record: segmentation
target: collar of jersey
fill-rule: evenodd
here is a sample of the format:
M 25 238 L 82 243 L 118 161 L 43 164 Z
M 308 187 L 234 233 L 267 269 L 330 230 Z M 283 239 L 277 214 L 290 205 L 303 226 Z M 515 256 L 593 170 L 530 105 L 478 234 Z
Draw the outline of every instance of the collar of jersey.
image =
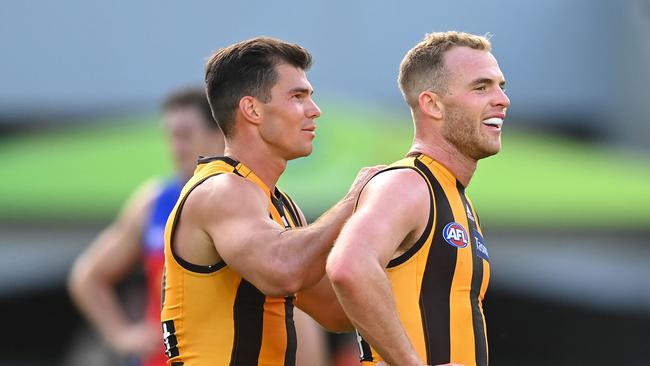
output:
M 265 193 L 270 200 L 271 195 L 271 191 L 267 185 L 249 168 L 241 162 L 235 161 L 238 163 L 235 167 L 235 173 L 245 178 L 250 180 L 261 188 Z
M 198 161 L 197 170 L 202 169 L 203 164 L 224 164 L 233 168 L 234 173 L 246 179 L 250 180 L 263 190 L 269 199 L 271 198 L 271 190 L 251 169 L 241 162 L 227 156 L 212 156 L 208 157 L 200 156 Z
M 451 171 L 449 171 L 447 167 L 425 154 L 421 153 L 416 158 L 429 167 L 433 167 L 432 171 L 438 171 L 447 179 L 456 186 L 457 180 L 456 178 Z

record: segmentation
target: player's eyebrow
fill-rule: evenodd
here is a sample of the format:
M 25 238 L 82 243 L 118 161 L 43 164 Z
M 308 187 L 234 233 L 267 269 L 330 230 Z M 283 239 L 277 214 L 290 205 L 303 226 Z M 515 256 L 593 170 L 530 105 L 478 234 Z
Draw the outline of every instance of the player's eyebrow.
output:
M 494 80 L 489 78 L 480 78 L 472 81 L 470 84 L 472 86 L 480 84 L 493 84 L 494 82 Z
M 486 78 L 478 78 L 470 83 L 470 86 L 476 86 L 474 85 L 484 84 L 491 85 L 495 83 L 495 81 L 494 79 Z M 506 82 L 507 81 L 503 80 L 497 84 L 502 88 L 506 86 Z
M 298 93 L 302 94 L 313 95 L 314 91 L 314 90 L 309 88 L 297 87 L 299 88 L 294 88 L 289 91 L 290 94 L 298 94 Z

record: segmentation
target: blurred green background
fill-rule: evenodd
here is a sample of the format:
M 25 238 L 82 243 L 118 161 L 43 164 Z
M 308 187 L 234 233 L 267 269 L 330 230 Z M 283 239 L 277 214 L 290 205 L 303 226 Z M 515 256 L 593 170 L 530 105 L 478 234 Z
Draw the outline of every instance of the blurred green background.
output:
M 505 75 L 512 104 L 503 129 L 503 151 L 481 162 L 467 191 L 479 212 L 491 263 L 491 283 L 484 303 L 492 365 L 650 365 L 647 349 L 650 332 L 650 110 L 650 1 L 554 0 L 523 2 L 514 0 L 433 2 L 424 0 L 374 2 L 369 0 L 314 2 L 215 1 L 171 2 L 148 0 L 134 2 L 36 1 L 0 1 L 0 280 L 0 314 L 4 314 L 0 366 L 100 365 L 96 358 L 72 362 L 72 355 L 94 358 L 107 350 L 71 303 L 64 284 L 73 261 L 113 219 L 129 195 L 147 179 L 173 174 L 159 115 L 161 100 L 176 88 L 201 84 L 206 58 L 214 49 L 254 36 L 268 35 L 298 43 L 311 51 L 315 61 L 308 75 L 321 109 L 313 155 L 291 162 L 278 185 L 296 200 L 311 221 L 344 195 L 360 166 L 391 163 L 406 154 L 413 134 L 409 114 L 395 82 L 401 57 L 428 32 L 454 29 L 492 35 L 493 51 Z M 123 297 L 142 298 L 138 272 L 121 290 Z
M 517 121 L 508 120 L 504 128 L 502 153 L 481 162 L 468 191 L 488 226 L 525 228 L 644 229 L 650 221 L 650 166 L 642 155 L 593 143 L 580 142 L 548 134 L 531 133 L 517 127 Z M 0 218 L 13 220 L 70 221 L 105 221 L 115 215 L 122 203 L 139 184 L 151 177 L 172 174 L 164 137 L 157 116 L 130 119 L 109 120 L 87 126 L 59 130 L 34 136 L 28 134 L 5 141 L 0 147 L 0 169 L 4 176 L 0 183 Z M 359 168 L 367 165 L 386 164 L 399 159 L 407 152 L 412 136 L 412 126 L 408 117 L 371 110 L 337 108 L 335 102 L 323 106 L 324 114 L 319 120 L 314 152 L 311 156 L 291 162 L 279 186 L 292 195 L 309 217 L 316 218 L 345 193 Z

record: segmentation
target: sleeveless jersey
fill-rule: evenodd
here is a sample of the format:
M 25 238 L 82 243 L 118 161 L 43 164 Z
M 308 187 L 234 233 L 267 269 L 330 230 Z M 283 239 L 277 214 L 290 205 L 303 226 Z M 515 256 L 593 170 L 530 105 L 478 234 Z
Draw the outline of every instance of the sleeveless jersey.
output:
M 266 296 L 222 261 L 210 266 L 201 266 L 189 263 L 175 254 L 173 247 L 174 233 L 185 201 L 193 189 L 209 178 L 221 174 L 236 174 L 254 183 L 267 194 L 269 201 L 269 217 L 284 229 L 291 229 L 301 225 L 297 209 L 290 198 L 278 190 L 271 192 L 251 170 L 241 163 L 227 157 L 201 158 L 194 175 L 182 190 L 180 197 L 167 223 L 165 234 L 165 270 L 163 284 L 163 305 L 161 317 L 166 353 L 169 358 L 168 365 L 178 366 L 211 365 L 238 365 L 295 366 L 296 337 L 293 319 L 293 296 L 282 298 Z M 225 194 L 223 199 L 238 199 Z
M 164 183 L 157 197 L 153 202 L 150 215 L 145 227 L 143 234 L 142 245 L 142 258 L 147 286 L 147 298 L 145 314 L 145 319 L 149 322 L 157 327 L 160 322 L 161 296 L 161 284 L 164 261 L 164 231 L 167 220 L 180 194 L 182 187 L 182 182 L 177 179 L 171 179 Z M 143 359 L 141 363 L 142 366 L 161 366 L 166 364 L 166 358 L 162 344 L 159 352 L 155 352 L 150 356 Z
M 416 243 L 404 253 L 390 261 L 386 269 L 393 291 L 400 320 L 421 359 L 430 365 L 450 363 L 459 363 L 467 365 L 488 365 L 488 354 L 486 330 L 482 302 L 489 281 L 490 269 L 488 253 L 475 209 L 465 194 L 465 189 L 445 167 L 428 156 L 421 154 L 415 157 L 408 157 L 389 166 L 385 171 L 396 169 L 413 169 L 421 175 L 428 185 L 430 210 L 424 232 Z M 373 365 L 383 359 L 359 336 L 362 365 Z

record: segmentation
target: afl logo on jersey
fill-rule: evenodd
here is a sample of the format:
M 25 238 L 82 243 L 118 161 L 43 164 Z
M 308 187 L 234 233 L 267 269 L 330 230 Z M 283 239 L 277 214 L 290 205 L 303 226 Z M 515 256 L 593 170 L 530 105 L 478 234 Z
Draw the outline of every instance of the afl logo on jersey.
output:
M 467 246 L 469 242 L 469 237 L 464 227 L 460 224 L 455 222 L 451 222 L 446 225 L 443 230 L 443 236 L 446 242 L 455 247 L 459 248 L 463 248 Z

